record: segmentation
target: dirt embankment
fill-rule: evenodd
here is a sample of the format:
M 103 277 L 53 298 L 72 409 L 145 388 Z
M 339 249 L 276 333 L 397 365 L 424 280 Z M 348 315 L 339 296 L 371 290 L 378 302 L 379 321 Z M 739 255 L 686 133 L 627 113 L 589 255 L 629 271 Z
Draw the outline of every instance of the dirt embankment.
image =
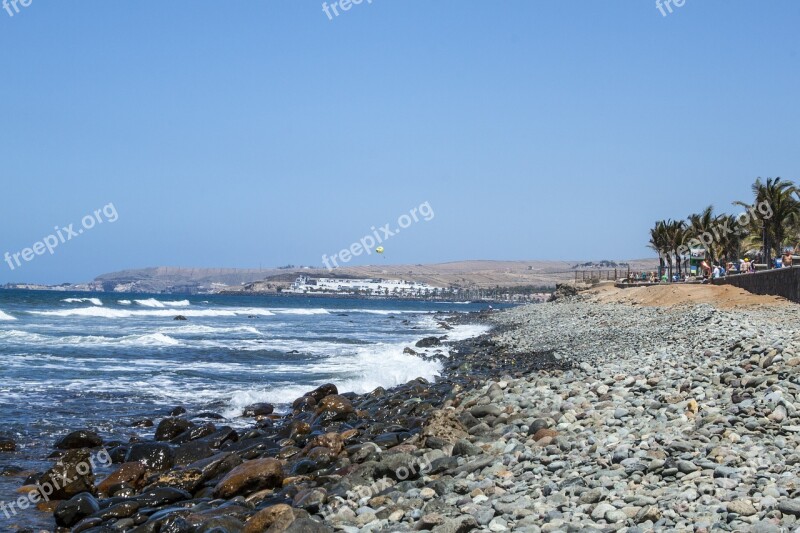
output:
M 736 287 L 725 285 L 668 284 L 655 286 L 620 289 L 611 284 L 602 284 L 582 293 L 598 303 L 625 303 L 653 307 L 667 307 L 685 304 L 709 304 L 719 309 L 788 306 L 793 306 L 792 302 L 777 296 L 756 295 Z

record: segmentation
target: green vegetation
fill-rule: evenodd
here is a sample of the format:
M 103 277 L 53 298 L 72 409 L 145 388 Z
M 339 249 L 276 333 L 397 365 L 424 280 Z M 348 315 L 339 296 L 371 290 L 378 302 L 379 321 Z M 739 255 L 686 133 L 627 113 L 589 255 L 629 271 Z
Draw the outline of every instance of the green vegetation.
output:
M 744 212 L 735 215 L 714 213 L 713 206 L 709 206 L 699 213 L 691 214 L 684 220 L 659 220 L 650 230 L 649 247 L 659 254 L 660 266 L 681 275 L 682 263 L 691 250 L 704 249 L 704 260 L 713 263 L 738 260 L 745 253 L 759 254 L 763 262 L 770 265 L 772 257 L 779 257 L 785 248 L 796 244 L 800 235 L 800 189 L 793 182 L 775 178 L 762 179 L 758 178 L 752 186 L 753 198 L 750 202 L 738 201 L 733 203 L 744 208 Z

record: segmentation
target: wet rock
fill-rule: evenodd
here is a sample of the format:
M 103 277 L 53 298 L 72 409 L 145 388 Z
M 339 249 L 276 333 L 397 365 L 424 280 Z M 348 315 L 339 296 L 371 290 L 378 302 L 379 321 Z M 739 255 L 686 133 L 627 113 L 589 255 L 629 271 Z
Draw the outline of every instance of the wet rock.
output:
M 332 395 L 337 395 L 338 391 L 337 387 L 333 384 L 329 383 L 321 386 L 305 395 L 311 398 L 318 403 L 327 396 Z
M 63 527 L 72 527 L 82 520 L 96 513 L 100 510 L 100 506 L 94 495 L 87 493 L 81 493 L 65 501 L 61 501 L 54 512 L 54 517 L 57 525 Z
M 415 344 L 416 348 L 428 348 L 442 345 L 441 344 L 441 340 L 438 337 L 433 336 L 427 337 L 422 339 Z
M 175 465 L 175 453 L 173 449 L 169 444 L 163 443 L 139 443 L 131 446 L 128 451 L 125 458 L 125 462 L 141 462 L 148 470 L 159 471 L 164 471 Z
M 199 439 L 213 435 L 217 430 L 216 426 L 211 422 L 198 426 L 194 426 L 181 433 L 175 437 L 169 440 L 170 443 L 180 445 Z
M 157 507 L 185 500 L 191 499 L 192 495 L 186 491 L 180 489 L 169 487 L 158 487 L 146 491 L 135 498 L 135 501 L 143 506 L 152 507 Z
M 274 405 L 267 403 L 256 403 L 245 407 L 243 413 L 242 417 L 255 417 L 266 416 L 272 414 L 274 410 Z
M 174 417 L 170 417 L 164 419 L 159 423 L 155 433 L 155 440 L 160 441 L 168 441 L 176 437 L 194 426 L 190 421 L 183 419 Z
M 301 491 L 295 496 L 292 505 L 294 507 L 304 509 L 311 513 L 316 513 L 327 502 L 327 491 L 323 488 L 314 488 Z
M 90 452 L 85 449 L 68 450 L 59 460 L 56 465 L 39 478 L 38 484 L 43 487 L 42 491 L 52 500 L 68 500 L 74 496 L 84 492 L 95 494 L 94 478 Z M 48 488 L 53 492 L 47 495 Z
M 291 506 L 284 504 L 277 504 L 261 510 L 248 519 L 245 525 L 245 533 L 261 533 L 267 531 L 283 531 L 296 519 L 295 511 Z
M 178 321 L 187 321 L 187 319 L 185 316 L 181 315 L 178 315 L 174 317 L 173 320 Z
M 350 400 L 343 396 L 334 394 L 327 396 L 318 402 L 317 413 L 321 419 L 328 422 L 340 420 L 346 420 L 350 414 L 354 413 L 354 409 Z
M 67 450 L 83 448 L 93 448 L 101 446 L 103 442 L 97 433 L 84 429 L 72 432 L 58 440 L 55 444 L 55 448 L 63 450 Z
M 0 452 L 11 452 L 16 451 L 16 444 L 11 438 L 2 437 L 0 440 Z
M 124 463 L 105 479 L 97 486 L 99 493 L 104 494 L 110 494 L 113 488 L 122 484 L 126 484 L 138 489 L 143 486 L 143 482 L 147 469 L 142 463 L 138 462 Z
M 283 467 L 280 461 L 273 459 L 258 459 L 243 463 L 232 470 L 215 486 L 214 493 L 217 497 L 227 498 L 240 494 L 280 486 L 283 480 Z

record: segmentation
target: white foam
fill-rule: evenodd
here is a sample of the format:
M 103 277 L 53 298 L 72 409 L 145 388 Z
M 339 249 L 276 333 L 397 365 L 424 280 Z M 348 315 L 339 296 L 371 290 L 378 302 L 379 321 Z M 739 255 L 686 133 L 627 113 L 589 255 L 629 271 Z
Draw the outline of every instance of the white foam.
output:
M 140 300 L 133 300 L 138 305 L 144 307 L 155 308 L 178 307 L 187 307 L 191 305 L 188 300 L 172 301 L 159 301 L 153 298 L 148 299 Z
M 491 327 L 486 325 L 478 324 L 466 324 L 464 325 L 455 325 L 452 330 L 447 330 L 447 340 L 452 341 L 460 341 L 479 336 L 484 334 L 490 331 Z
M 278 405 L 284 405 L 289 404 L 306 393 L 312 391 L 326 381 L 322 380 L 315 383 L 311 383 L 304 385 L 290 385 L 282 386 L 278 385 L 268 389 L 243 389 L 232 391 L 230 397 L 225 399 L 228 400 L 228 406 L 221 414 L 227 418 L 233 418 L 241 416 L 245 407 L 257 403 L 270 403 Z
M 288 315 L 322 315 L 331 314 L 328 310 L 320 308 L 316 309 L 299 309 L 288 308 L 284 309 L 273 309 L 274 313 Z
M 172 307 L 187 307 L 191 305 L 190 301 L 188 300 L 180 300 L 178 301 L 166 301 L 162 302 L 165 306 Z
M 180 326 L 161 329 L 161 332 L 178 335 L 196 335 L 213 334 L 236 333 L 247 333 L 257 335 L 263 335 L 257 328 L 250 326 L 222 327 L 217 327 L 201 325 L 188 325 L 184 326 Z
M 160 333 L 153 333 L 155 334 L 137 335 L 125 337 L 121 339 L 120 344 L 132 346 L 177 346 L 181 344 L 181 342 L 167 335 Z
M 28 311 L 32 314 L 44 316 L 77 317 L 121 318 L 140 317 L 173 317 L 177 315 L 182 315 L 188 317 L 232 317 L 244 315 L 270 316 L 274 314 L 268 310 L 257 308 L 202 309 L 188 310 L 180 309 L 127 310 L 92 307 L 86 308 L 46 311 Z
M 98 298 L 68 298 L 61 301 L 68 303 L 85 303 L 87 302 L 97 306 L 102 306 L 103 302 Z
M 121 305 L 132 305 L 132 304 L 131 300 L 118 300 L 118 303 Z
M 5 321 L 10 321 L 17 320 L 16 318 L 3 312 L 4 311 L 0 311 L 0 320 Z
M 386 310 L 364 309 L 343 309 L 337 311 L 344 313 L 361 313 L 368 314 L 385 315 L 408 314 L 424 314 L 429 313 L 429 311 L 415 310 Z

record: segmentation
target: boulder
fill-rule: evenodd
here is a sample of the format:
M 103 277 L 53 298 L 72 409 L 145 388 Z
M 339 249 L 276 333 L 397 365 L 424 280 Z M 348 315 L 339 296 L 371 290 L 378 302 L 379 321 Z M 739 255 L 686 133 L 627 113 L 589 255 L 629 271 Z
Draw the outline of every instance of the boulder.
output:
M 101 494 L 110 494 L 112 488 L 122 484 L 126 484 L 138 489 L 143 486 L 143 482 L 147 469 L 142 463 L 138 462 L 123 463 L 118 469 L 111 474 L 96 487 Z
M 442 344 L 440 338 L 433 336 L 429 336 L 431 337 L 426 337 L 417 342 L 415 345 L 418 348 L 427 348 L 439 346 Z
M 55 521 L 58 526 L 69 528 L 86 518 L 100 511 L 100 506 L 97 500 L 92 494 L 86 493 L 81 493 L 76 495 L 68 500 L 60 502 L 56 508 L 54 514 Z
M 61 457 L 56 465 L 41 476 L 38 480 L 42 493 L 51 500 L 67 500 L 83 492 L 95 494 L 94 479 L 90 454 L 88 449 L 81 449 L 69 450 Z
M 55 448 L 63 450 L 67 450 L 83 448 L 93 448 L 101 446 L 103 442 L 97 433 L 86 429 L 83 429 L 72 432 L 58 440 L 55 444 Z
M 320 418 L 326 421 L 343 421 L 347 419 L 349 415 L 355 411 L 350 400 L 343 396 L 337 394 L 333 394 L 327 396 L 318 403 L 317 414 Z
M 194 424 L 184 419 L 172 417 L 162 419 L 157 428 L 155 434 L 155 440 L 160 441 L 168 441 L 173 439 L 182 433 L 194 427 Z
M 224 498 L 229 498 L 241 494 L 254 492 L 258 490 L 280 487 L 284 478 L 283 465 L 279 460 L 268 458 L 249 461 L 243 463 L 232 470 L 214 487 L 214 496 Z
M 248 417 L 258 417 L 270 415 L 274 412 L 274 406 L 269 403 L 255 403 L 257 404 L 252 404 L 244 408 L 243 415 L 241 416 Z
M 175 453 L 173 449 L 169 444 L 163 443 L 138 443 L 132 445 L 129 449 L 125 458 L 125 462 L 141 462 L 148 470 L 159 471 L 164 471 L 175 465 Z

